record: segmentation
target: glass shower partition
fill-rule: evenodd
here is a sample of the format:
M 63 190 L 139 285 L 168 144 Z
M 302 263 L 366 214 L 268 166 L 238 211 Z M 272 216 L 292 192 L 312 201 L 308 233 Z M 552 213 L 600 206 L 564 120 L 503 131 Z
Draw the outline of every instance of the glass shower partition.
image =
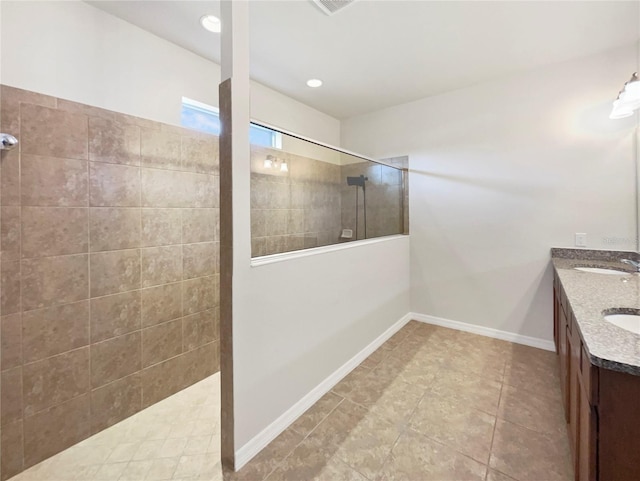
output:
M 251 130 L 251 220 L 252 258 L 379 237 L 408 233 L 405 189 L 407 170 L 403 163 L 390 158 L 388 162 L 371 159 L 273 128 L 264 124 L 252 123 Z

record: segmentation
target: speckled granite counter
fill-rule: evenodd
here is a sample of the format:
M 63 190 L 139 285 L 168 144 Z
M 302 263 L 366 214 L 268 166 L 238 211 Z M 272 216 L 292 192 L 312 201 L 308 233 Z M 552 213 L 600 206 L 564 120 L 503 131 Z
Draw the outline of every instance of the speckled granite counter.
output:
M 616 326 L 604 320 L 602 311 L 613 308 L 640 309 L 640 275 L 630 271 L 629 266 L 618 262 L 624 258 L 638 260 L 638 254 L 631 252 L 583 250 L 570 249 L 552 249 L 552 263 L 564 290 L 592 363 L 597 366 L 640 376 L 640 336 Z M 608 267 L 628 271 L 630 275 L 611 275 L 582 272 L 573 268 L 580 267 Z

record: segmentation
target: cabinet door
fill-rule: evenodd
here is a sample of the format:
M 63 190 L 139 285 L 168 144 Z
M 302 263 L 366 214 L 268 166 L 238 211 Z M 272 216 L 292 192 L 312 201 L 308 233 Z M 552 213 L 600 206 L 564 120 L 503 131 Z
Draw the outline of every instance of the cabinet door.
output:
M 569 375 L 570 353 L 569 346 L 568 329 L 562 309 L 560 309 L 559 314 L 560 319 L 559 340 L 559 347 L 560 351 L 559 356 L 560 380 L 563 405 L 565 416 L 565 421 L 568 422 L 569 406 L 569 392 L 568 385 Z
M 597 430 L 597 414 L 595 409 L 590 406 L 586 390 L 582 383 L 583 382 L 579 382 L 579 393 L 580 393 L 578 405 L 579 412 L 578 427 L 578 445 L 577 468 L 576 473 L 578 481 L 596 481 L 596 446 L 595 442 Z
M 558 292 L 556 286 L 556 282 L 554 279 L 553 300 L 553 311 L 554 333 L 554 342 L 557 354 L 561 353 L 560 352 L 559 340 L 560 326 L 560 321 L 559 310 L 561 309 L 559 297 Z
M 570 443 L 572 450 L 575 470 L 577 473 L 577 457 L 579 433 L 578 426 L 579 426 L 580 392 L 579 376 L 580 362 L 580 341 L 577 328 L 572 335 L 568 333 L 569 345 L 569 377 L 568 381 L 569 389 L 569 433 Z

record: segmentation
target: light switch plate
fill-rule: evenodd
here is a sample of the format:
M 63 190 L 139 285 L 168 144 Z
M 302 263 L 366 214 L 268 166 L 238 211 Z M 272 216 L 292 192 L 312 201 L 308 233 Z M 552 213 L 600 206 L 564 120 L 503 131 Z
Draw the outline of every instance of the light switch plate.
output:
M 575 246 L 578 247 L 586 247 L 587 245 L 587 234 L 585 233 L 575 233 Z

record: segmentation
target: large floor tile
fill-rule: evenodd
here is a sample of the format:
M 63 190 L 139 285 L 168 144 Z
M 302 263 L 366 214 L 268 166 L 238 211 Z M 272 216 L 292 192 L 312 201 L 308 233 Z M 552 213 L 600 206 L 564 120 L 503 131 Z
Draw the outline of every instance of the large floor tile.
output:
M 418 406 L 410 421 L 411 427 L 422 434 L 478 461 L 484 464 L 488 463 L 495 422 L 495 416 L 476 409 L 463 398 L 452 396 L 443 396 L 432 393 L 427 393 Z
M 376 481 L 484 481 L 486 473 L 486 466 L 447 447 L 410 430 L 401 436 L 378 476 Z
M 563 404 L 562 403 L 558 365 L 551 365 L 546 362 L 539 362 L 533 361 L 529 364 L 518 362 L 507 362 L 503 381 L 505 385 L 512 386 L 532 393 L 548 397 L 559 405 Z
M 363 376 L 358 382 L 357 388 L 345 394 L 345 398 L 363 406 L 371 406 L 377 403 L 381 396 L 394 385 L 402 382 L 399 377 L 393 378 L 389 378 L 377 375 L 377 372 L 370 371 Z
M 344 398 L 332 392 L 329 392 L 320 399 L 290 426 L 291 429 L 305 436 L 310 432 L 321 422 L 342 402 Z
M 368 409 L 346 399 L 310 433 L 307 439 L 311 439 L 321 445 L 337 447 L 341 444 L 367 415 Z
M 368 406 L 369 412 L 379 416 L 389 421 L 399 427 L 405 426 L 427 390 L 423 386 L 410 384 L 400 381 L 398 381 L 387 386 L 374 403 Z
M 358 366 L 346 376 L 338 383 L 332 388 L 332 392 L 338 395 L 343 397 L 347 396 L 350 392 L 359 388 L 364 379 L 370 371 L 370 369 L 360 366 Z
M 351 468 L 341 461 L 332 459 L 328 461 L 314 472 L 310 473 L 311 478 L 304 478 L 307 481 L 369 481 L 364 476 Z M 300 472 L 295 469 L 291 470 L 286 468 L 280 468 L 267 478 L 270 481 L 298 481 L 303 478 L 296 478 Z
M 463 398 L 470 405 L 477 409 L 484 411 L 495 416 L 498 408 L 502 386 L 501 382 L 483 377 L 474 372 L 463 371 L 445 368 L 440 370 L 430 387 L 430 391 L 443 396 Z
M 505 385 L 502 390 L 498 412 L 498 417 L 538 432 L 551 434 L 557 437 L 566 437 L 566 426 L 562 404 L 558 403 L 553 398 Z
M 532 347 L 519 344 L 509 343 L 508 348 L 505 354 L 508 364 L 520 364 L 532 366 L 537 369 L 548 370 L 557 370 L 557 357 L 555 353 L 556 352 L 539 349 Z
M 330 448 L 319 439 L 309 438 L 300 443 L 296 448 L 267 479 L 270 481 L 290 481 L 311 480 L 320 479 L 327 465 L 331 463 L 335 447 Z
M 381 363 L 389 354 L 391 350 L 390 346 L 383 345 L 366 358 L 361 364 L 361 366 L 366 368 L 371 369 L 375 367 Z
M 487 474 L 487 478 L 486 481 L 517 481 L 512 478 L 497 471 L 490 469 L 489 469 Z
M 369 412 L 349 433 L 345 439 L 341 442 L 335 454 L 339 458 L 347 464 L 370 479 L 378 473 L 396 441 L 402 432 L 399 428 L 385 419 Z
M 497 421 L 489 467 L 521 481 L 569 481 L 573 479 L 568 442 L 566 438 L 560 439 L 525 428 L 500 419 Z
M 235 473 L 231 473 L 226 477 L 228 481 L 247 481 L 262 480 L 278 467 L 281 462 L 290 454 L 303 439 L 303 435 L 291 429 L 287 429 L 274 440 L 248 463 Z

